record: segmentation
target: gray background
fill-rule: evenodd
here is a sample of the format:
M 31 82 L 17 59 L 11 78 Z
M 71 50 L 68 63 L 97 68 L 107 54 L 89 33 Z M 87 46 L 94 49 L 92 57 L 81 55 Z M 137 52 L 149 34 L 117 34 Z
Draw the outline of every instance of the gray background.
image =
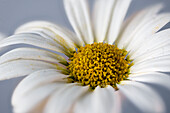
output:
M 47 20 L 63 26 L 68 28 L 72 30 L 72 29 L 66 17 L 63 6 L 62 0 L 0 0 L 0 32 L 2 32 L 8 35 L 11 35 L 18 26 L 26 22 L 34 20 Z M 19 82 L 22 78 L 23 77 L 15 79 L 0 81 L 0 113 L 12 113 L 12 108 L 10 102 L 12 93 L 14 89 Z M 163 11 L 170 12 L 170 0 L 133 0 L 133 2 L 129 10 L 128 15 L 146 6 L 161 2 L 165 3 L 165 7 Z M 170 112 L 170 107 L 169 109 L 170 103 L 170 95 L 169 97 L 170 91 L 168 91 L 168 90 L 158 86 L 151 86 L 156 89 L 163 98 L 166 104 L 167 108 L 167 113 Z M 123 103 L 123 113 L 140 113 L 140 111 L 131 103 L 127 100 L 127 101 Z M 169 24 L 164 27 L 165 28 L 169 28 L 170 26 Z M 90 0 L 90 5 L 92 5 L 93 1 L 94 0 Z

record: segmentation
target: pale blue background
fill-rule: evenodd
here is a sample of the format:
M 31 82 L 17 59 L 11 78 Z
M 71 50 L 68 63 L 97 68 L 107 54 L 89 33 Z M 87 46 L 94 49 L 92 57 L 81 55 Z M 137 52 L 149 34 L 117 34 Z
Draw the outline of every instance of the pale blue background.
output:
M 11 35 L 17 26 L 18 26 L 26 22 L 34 20 L 46 20 L 51 21 L 63 26 L 67 27 L 71 30 L 71 27 L 67 19 L 64 11 L 63 6 L 62 0 L 0 0 L 0 31 L 5 33 L 6 34 Z M 12 113 L 12 108 L 10 102 L 12 93 L 14 89 L 19 82 L 22 78 L 17 78 L 19 79 L 13 79 L 4 81 L 0 81 L 0 113 Z M 150 5 L 161 2 L 165 3 L 166 7 L 165 6 L 164 11 L 166 11 L 170 12 L 170 0 L 134 0 L 134 1 L 131 6 L 129 11 L 128 14 L 130 14 L 135 11 L 147 6 Z M 167 112 L 168 113 L 168 110 L 170 113 L 170 109 L 168 106 L 170 106 L 170 95 L 169 97 L 170 92 L 166 89 L 161 88 L 163 87 L 153 86 L 159 93 L 164 100 L 167 106 Z M 140 113 L 140 111 L 134 107 L 135 106 L 128 101 L 123 104 L 123 113 Z M 165 28 L 166 28 L 170 27 L 169 23 Z M 90 3 L 92 5 L 93 0 L 91 0 Z

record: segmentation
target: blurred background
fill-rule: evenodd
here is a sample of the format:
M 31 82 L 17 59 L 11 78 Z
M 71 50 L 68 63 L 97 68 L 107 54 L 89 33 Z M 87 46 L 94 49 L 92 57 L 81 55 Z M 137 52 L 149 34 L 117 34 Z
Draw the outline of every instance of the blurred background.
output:
M 72 30 L 72 29 L 67 19 L 64 9 L 63 4 L 63 0 L 0 0 L 0 32 L 1 32 L 7 35 L 12 35 L 15 29 L 19 26 L 27 22 L 35 20 L 47 20 L 68 28 Z M 0 81 L 0 113 L 12 113 L 11 99 L 12 93 L 17 85 L 23 78 L 23 77 L 19 78 L 13 79 L 10 80 Z M 165 5 L 165 9 L 164 7 L 163 12 L 170 12 L 170 0 L 133 0 L 133 1 L 128 12 L 127 18 L 130 14 L 131 14 L 145 7 L 158 3 L 164 3 Z M 170 91 L 168 91 L 168 90 L 158 86 L 152 86 L 161 96 L 164 100 L 167 108 L 167 113 L 170 113 L 170 95 L 169 97 Z M 123 103 L 123 113 L 141 113 L 132 103 L 127 100 Z M 91 8 L 94 1 L 95 0 L 89 0 Z M 168 24 L 163 28 L 169 28 L 170 24 Z

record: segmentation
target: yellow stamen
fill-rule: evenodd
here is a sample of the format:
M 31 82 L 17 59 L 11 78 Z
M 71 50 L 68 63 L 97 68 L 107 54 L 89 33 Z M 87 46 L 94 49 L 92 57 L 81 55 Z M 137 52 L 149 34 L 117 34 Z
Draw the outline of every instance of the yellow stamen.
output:
M 69 58 L 70 61 L 68 66 L 69 72 L 70 70 L 69 82 L 77 82 L 82 84 L 83 85 L 91 85 L 89 86 L 93 89 L 95 89 L 95 87 L 99 86 L 103 88 L 107 86 L 107 85 L 111 85 L 113 88 L 117 89 L 117 88 L 116 84 L 123 80 L 127 79 L 128 76 L 130 71 L 129 69 L 131 66 L 131 61 L 127 55 L 127 51 L 126 50 L 117 48 L 117 46 L 104 43 L 95 43 L 93 44 L 88 44 L 83 47 L 80 47 L 77 52 L 76 51 L 70 59 Z

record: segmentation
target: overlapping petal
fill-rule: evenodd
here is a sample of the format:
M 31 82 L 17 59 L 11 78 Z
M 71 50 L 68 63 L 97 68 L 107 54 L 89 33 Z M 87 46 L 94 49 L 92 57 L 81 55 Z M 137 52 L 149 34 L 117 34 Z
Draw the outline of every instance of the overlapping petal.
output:
M 149 60 L 143 61 L 145 62 L 136 63 L 130 68 L 130 72 L 133 73 L 138 73 L 153 72 L 160 72 L 158 71 L 165 72 L 169 72 L 170 70 L 170 56 L 168 55 L 166 56 L 164 56 L 156 58 Z
M 133 51 L 131 52 L 136 51 L 134 50 L 138 48 L 143 45 L 141 44 L 144 43 L 146 39 L 150 38 L 150 37 L 158 31 L 169 22 L 170 22 L 170 13 L 162 13 L 164 14 L 159 14 L 154 17 L 149 21 L 144 24 L 146 25 L 144 25 L 140 28 L 141 29 L 137 31 L 133 37 L 129 42 L 126 48 L 127 51 Z
M 94 26 L 95 36 L 97 42 L 103 42 L 104 40 L 105 39 L 107 43 L 112 44 L 113 44 L 119 34 L 121 26 L 125 17 L 129 6 L 131 2 L 131 0 L 110 0 L 106 1 L 100 0 L 96 0 L 93 15 L 94 16 L 93 19 Z
M 0 64 L 0 80 L 2 80 L 18 77 L 27 75 L 39 70 L 48 69 L 57 69 L 61 67 L 56 64 L 49 63 L 41 61 L 35 60 L 13 60 L 15 61 L 11 61 L 6 63 Z
M 142 73 L 144 74 L 140 73 L 138 74 L 134 74 L 128 75 L 131 77 L 127 78 L 133 81 L 141 82 L 155 84 L 165 87 L 170 90 L 170 76 L 164 73 L 153 72 L 151 73 Z
M 65 64 L 63 63 L 67 63 L 67 62 L 62 56 L 49 51 L 44 50 L 36 48 L 18 48 L 13 50 L 12 50 L 4 54 L 0 57 L 0 64 L 16 60 L 36 60 L 52 63 L 56 64 L 59 63 L 59 62 Z
M 165 111 L 165 106 L 162 99 L 160 97 L 153 89 L 146 85 L 145 85 L 142 83 L 130 81 L 123 81 L 119 84 L 121 85 L 118 85 L 119 91 L 123 93 L 126 98 L 127 96 L 127 100 L 128 99 L 136 106 L 142 111 L 147 113 L 151 112 L 156 113 L 164 113 Z
M 122 24 L 127 12 L 127 10 L 132 0 L 96 0 L 95 3 L 93 15 L 93 24 L 91 21 L 89 8 L 87 0 L 64 0 L 65 9 L 69 20 L 76 34 L 76 35 L 70 31 L 64 28 L 62 28 L 52 23 L 44 21 L 36 21 L 25 24 L 17 29 L 15 35 L 9 37 L 0 41 L 0 48 L 17 44 L 28 44 L 36 47 L 34 48 L 17 48 L 6 53 L 0 57 L 0 80 L 8 79 L 21 76 L 28 75 L 18 86 L 13 94 L 12 103 L 14 107 L 14 112 L 21 113 L 32 113 L 36 112 L 53 113 L 121 113 L 121 93 L 126 97 L 141 110 L 144 112 L 165 112 L 164 103 L 153 89 L 144 84 L 147 83 L 151 83 L 160 85 L 170 89 L 170 78 L 168 75 L 158 72 L 170 72 L 170 48 L 169 43 L 170 29 L 159 32 L 158 31 L 170 21 L 170 13 L 157 14 L 163 6 L 160 4 L 150 7 L 139 12 L 133 16 L 123 25 Z M 86 44 L 91 44 L 94 42 L 105 42 L 109 44 L 115 44 L 122 49 L 126 49 L 129 53 L 130 59 L 132 59 L 134 64 L 130 69 L 129 81 L 122 81 L 117 85 L 119 89 L 117 92 L 113 87 L 109 86 L 104 88 L 96 87 L 96 89 L 92 91 L 89 90 L 89 86 L 80 86 L 80 84 L 74 83 L 68 83 L 67 75 L 61 74 L 59 70 L 67 70 L 67 66 L 62 65 L 58 65 L 58 63 L 65 64 L 69 63 L 61 56 L 51 51 L 63 53 L 68 57 L 80 47 Z
M 20 33 L 34 33 L 39 35 L 43 37 L 46 37 L 48 39 L 53 39 L 51 40 L 62 46 L 67 50 L 67 49 L 71 51 L 74 51 L 75 49 L 75 47 L 79 47 L 83 45 L 83 43 L 76 35 L 69 30 L 56 25 L 53 23 L 45 21 L 32 21 L 34 22 L 30 22 L 23 25 L 18 28 L 15 33 L 17 34 Z
M 89 87 L 88 86 L 82 87 L 84 86 L 78 86 L 74 84 L 70 84 L 68 85 L 63 87 L 59 90 L 54 93 L 50 98 L 45 108 L 45 109 L 44 113 L 71 113 L 73 109 L 74 108 L 72 108 L 75 102 L 78 101 L 78 100 L 82 95 L 88 91 Z
M 117 94 L 113 88 L 114 87 L 108 86 L 105 88 L 101 88 L 98 86 L 93 92 L 89 92 L 83 96 L 80 100 L 75 103 L 74 112 L 75 113 L 119 113 L 120 111 L 120 95 L 117 95 Z
M 34 112 L 31 110 L 35 109 L 41 105 L 46 103 L 46 99 L 54 92 L 58 89 L 64 86 L 65 86 L 66 82 L 66 79 L 65 79 L 67 76 L 60 73 L 55 69 L 47 69 L 45 70 L 38 71 L 34 73 L 33 73 L 27 77 L 22 81 L 20 83 L 15 90 L 12 99 L 12 104 L 14 107 L 15 108 L 14 111 L 18 113 L 25 113 Z M 35 111 L 38 112 L 40 111 Z M 43 110 L 42 108 L 41 110 Z M 20 107 L 21 106 L 23 107 Z
M 88 0 L 64 0 L 64 4 L 66 12 L 66 13 L 71 24 L 73 28 L 80 40 L 83 40 L 85 44 L 92 44 L 94 41 L 93 31 L 92 29 L 90 15 L 89 7 L 87 1 Z
M 157 53 L 155 51 L 160 50 L 159 52 L 161 53 L 156 55 L 158 55 L 162 56 L 162 55 L 166 54 L 164 55 L 168 54 L 169 45 L 170 39 L 169 40 L 170 34 L 170 29 L 166 29 L 166 30 L 161 31 L 155 34 L 148 39 L 146 39 L 146 40 L 143 44 L 142 42 L 142 46 L 141 46 L 137 49 L 136 50 L 131 52 L 131 55 L 130 55 L 132 59 L 137 59 L 141 57 L 141 56 L 146 54 L 148 53 L 152 53 L 156 54 Z M 147 57 L 145 58 L 149 58 L 150 56 L 145 56 Z M 152 56 L 151 54 L 151 58 Z
M 49 39 L 43 37 L 36 34 L 30 33 L 23 33 L 19 34 L 13 35 L 9 37 L 4 39 L 5 40 L 0 41 L 0 48 L 12 45 L 19 44 L 27 44 L 39 47 L 46 49 L 52 50 L 58 52 L 64 53 L 68 52 L 64 50 L 62 46 L 59 45 L 53 41 Z
M 151 23 L 150 21 L 154 19 L 159 11 L 162 9 L 163 5 L 162 4 L 158 4 L 153 6 L 152 6 L 142 10 L 143 11 L 140 11 L 136 14 L 134 15 L 125 22 L 121 29 L 121 33 L 119 35 L 118 39 L 116 40 L 116 44 L 117 44 L 119 48 L 124 48 L 128 46 L 130 41 L 135 37 L 133 36 L 137 34 L 136 33 L 140 32 L 141 28 L 143 29 L 146 26 L 150 23 Z M 147 32 L 147 34 L 149 33 L 153 33 L 153 31 L 149 32 Z M 144 34 L 146 33 L 144 32 L 143 32 Z M 143 35 L 142 33 L 141 37 Z M 151 28 L 153 27 L 148 27 Z M 154 30 L 155 26 L 153 29 Z M 156 25 L 155 23 L 154 25 Z M 157 30 L 156 28 L 155 30 Z M 140 36 L 139 34 L 138 36 Z M 145 38 L 144 36 L 143 38 Z M 138 37 L 137 38 L 138 40 Z
M 116 0 L 109 0 L 105 1 L 101 0 L 95 0 L 95 3 L 93 11 L 93 22 L 95 37 L 95 41 L 98 42 L 103 42 L 107 35 L 107 34 L 109 27 L 109 26 L 111 19 L 112 12 L 114 8 L 113 8 L 116 2 Z

